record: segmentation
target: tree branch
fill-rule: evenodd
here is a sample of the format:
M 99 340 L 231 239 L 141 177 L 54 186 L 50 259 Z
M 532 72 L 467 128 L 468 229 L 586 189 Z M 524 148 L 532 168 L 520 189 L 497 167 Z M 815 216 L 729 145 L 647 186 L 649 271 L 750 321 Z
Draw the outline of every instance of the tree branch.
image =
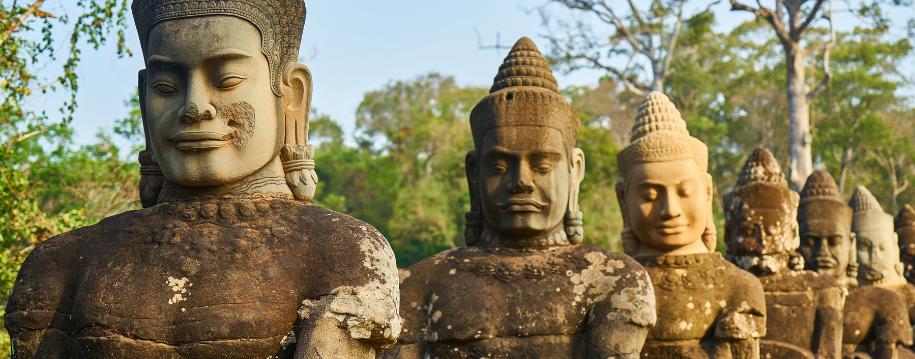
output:
M 806 95 L 808 101 L 815 99 L 825 88 L 831 80 L 832 74 L 830 67 L 830 57 L 832 49 L 834 48 L 837 42 L 832 9 L 832 0 L 830 0 L 830 11 L 829 15 L 830 33 L 830 42 L 825 46 L 823 58 L 823 64 L 824 76 L 815 89 Z
M 19 18 L 10 25 L 8 29 L 4 32 L 0 40 L 0 44 L 5 44 L 11 35 L 27 18 L 38 10 L 45 0 L 38 0 L 30 6 L 25 13 L 19 16 Z
M 816 18 L 820 8 L 825 1 L 826 0 L 817 0 L 811 12 L 808 16 L 806 20 L 797 28 L 792 30 L 792 38 L 798 39 L 803 31 L 809 26 L 812 21 Z M 830 11 L 832 8 L 832 0 L 830 0 Z M 830 22 L 832 17 L 830 16 Z
M 758 9 L 738 3 L 737 0 L 730 0 L 731 7 L 731 11 L 745 11 L 753 13 L 759 18 L 763 18 L 770 22 L 783 44 L 791 42 L 791 37 L 782 20 L 770 9 L 760 6 Z

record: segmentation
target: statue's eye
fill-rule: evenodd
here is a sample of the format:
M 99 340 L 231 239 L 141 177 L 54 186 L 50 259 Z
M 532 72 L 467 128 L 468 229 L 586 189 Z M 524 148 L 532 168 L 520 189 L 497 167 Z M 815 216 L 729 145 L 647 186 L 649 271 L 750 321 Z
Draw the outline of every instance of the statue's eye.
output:
M 170 95 L 175 94 L 179 91 L 176 88 L 169 84 L 165 83 L 158 83 L 154 85 L 153 84 L 153 89 L 159 93 L 163 95 Z
M 688 197 L 694 192 L 690 189 L 680 189 L 679 191 L 679 195 L 682 197 Z
M 491 169 L 492 171 L 498 173 L 502 173 L 506 171 L 507 169 L 505 166 L 501 165 L 495 165 L 491 167 Z
M 657 199 L 658 193 L 655 189 L 648 189 L 644 191 L 643 192 L 642 197 L 647 201 L 653 201 Z
M 231 77 L 227 77 L 221 80 L 217 87 L 221 89 L 226 89 L 234 87 L 238 85 L 245 80 L 244 79 L 244 78 L 232 76 Z
M 548 164 L 539 164 L 536 168 L 537 171 L 545 172 L 550 171 L 553 167 L 552 165 Z

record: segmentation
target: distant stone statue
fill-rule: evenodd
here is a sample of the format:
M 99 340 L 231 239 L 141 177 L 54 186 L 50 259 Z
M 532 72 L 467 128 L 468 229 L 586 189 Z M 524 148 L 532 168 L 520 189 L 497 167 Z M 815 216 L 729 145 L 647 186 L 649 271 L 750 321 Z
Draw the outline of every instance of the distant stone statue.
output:
M 6 308 L 5 325 L 10 334 L 15 358 L 369 358 L 393 345 L 401 329 L 397 270 L 392 252 L 385 238 L 368 224 L 309 203 L 315 187 L 313 154 L 306 140 L 312 86 L 309 68 L 296 62 L 306 11 L 302 0 L 136 0 L 132 7 L 146 66 L 139 74 L 140 102 L 148 148 L 140 156 L 143 177 L 141 192 L 145 209 L 118 214 L 93 225 L 56 236 L 37 246 L 24 262 Z
M 632 133 L 632 143 L 618 154 L 618 167 L 622 177 L 617 183 L 617 195 L 624 221 L 623 242 L 625 251 L 646 267 L 654 284 L 658 307 L 658 322 L 650 332 L 642 354 L 646 358 L 759 358 L 758 338 L 766 335 L 766 309 L 763 288 L 759 280 L 749 272 L 740 269 L 715 252 L 716 233 L 712 217 L 712 178 L 707 172 L 708 146 L 690 135 L 678 111 L 665 95 L 652 91 L 641 105 Z
M 638 358 L 649 328 L 656 322 L 655 299 L 651 282 L 644 268 L 629 257 L 600 248 L 583 245 L 582 215 L 578 208 L 578 190 L 584 175 L 585 156 L 575 145 L 580 127 L 580 117 L 558 90 L 549 65 L 529 38 L 519 39 L 500 68 L 490 93 L 471 111 L 470 122 L 475 148 L 466 155 L 466 168 L 472 206 L 464 233 L 468 247 L 446 251 L 417 263 L 401 274 L 401 314 L 405 323 L 398 344 L 381 357 L 392 358 Z
M 894 230 L 893 216 L 883 211 L 882 207 L 870 191 L 863 186 L 858 186 L 849 202 L 849 206 L 853 209 L 852 231 L 857 237 L 857 257 L 860 267 L 858 275 L 859 285 L 872 285 L 891 290 L 900 296 L 908 310 L 910 321 L 915 318 L 915 285 L 907 282 L 904 277 L 904 265 L 900 260 L 900 251 L 898 237 Z
M 760 344 L 760 356 L 764 358 L 841 358 L 842 314 L 846 291 L 835 278 L 803 270 L 803 259 L 795 251 L 799 245 L 797 214 L 799 195 L 790 189 L 775 158 L 767 149 L 759 147 L 751 154 L 741 172 L 734 190 L 724 197 L 726 225 L 725 238 L 729 260 L 759 277 L 765 291 L 767 332 Z
M 904 266 L 904 275 L 909 283 L 915 283 L 915 208 L 907 204 L 899 212 L 894 221 L 894 227 L 899 239 L 900 258 Z
M 853 211 L 840 197 L 836 183 L 828 172 L 819 170 L 809 176 L 801 193 L 798 211 L 799 232 L 801 240 L 800 252 L 805 256 L 806 269 L 837 278 L 849 291 L 843 310 L 843 337 L 842 352 L 845 357 L 856 358 L 890 358 L 905 357 L 909 352 L 899 345 L 911 345 L 913 332 L 908 322 L 907 310 L 899 296 L 889 290 L 873 286 L 858 287 L 857 275 L 856 235 L 851 232 Z

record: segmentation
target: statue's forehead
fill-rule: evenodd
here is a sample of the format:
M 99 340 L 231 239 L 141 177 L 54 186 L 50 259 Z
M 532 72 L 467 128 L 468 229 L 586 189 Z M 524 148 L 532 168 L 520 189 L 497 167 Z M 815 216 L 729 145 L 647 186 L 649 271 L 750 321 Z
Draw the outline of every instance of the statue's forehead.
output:
M 501 126 L 490 129 L 485 133 L 482 147 L 485 153 L 487 148 L 498 146 L 506 149 L 530 151 L 539 149 L 545 152 L 564 152 L 563 139 L 562 133 L 557 129 L 547 126 L 538 126 L 521 125 L 517 126 Z
M 155 25 L 149 33 L 147 58 L 157 54 L 178 57 L 203 53 L 212 53 L 231 48 L 241 49 L 252 54 L 260 54 L 261 42 L 261 33 L 253 24 L 246 20 L 232 16 L 211 15 L 173 19 L 161 22 Z

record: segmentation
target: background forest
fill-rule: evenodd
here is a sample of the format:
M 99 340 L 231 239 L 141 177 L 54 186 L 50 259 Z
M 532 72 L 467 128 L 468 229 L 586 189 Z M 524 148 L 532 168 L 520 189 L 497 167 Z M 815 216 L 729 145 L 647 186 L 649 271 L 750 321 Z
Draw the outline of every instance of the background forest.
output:
M 83 13 L 68 17 L 40 11 L 40 1 L 0 2 L 0 84 L 0 234 L 0 304 L 4 303 L 22 261 L 34 246 L 56 234 L 93 223 L 111 215 L 140 208 L 137 190 L 139 166 L 135 159 L 143 141 L 136 94 L 122 95 L 133 110 L 117 122 L 113 133 L 100 132 L 94 145 L 73 146 L 69 116 L 57 122 L 25 105 L 35 92 L 60 91 L 74 94 L 60 109 L 65 114 L 72 113 L 75 104 L 81 44 L 118 43 L 118 55 L 130 55 L 125 43 L 127 1 L 80 0 Z M 463 87 L 447 74 L 428 73 L 405 79 L 392 79 L 387 85 L 366 93 L 356 112 L 356 131 L 347 134 L 336 120 L 316 109 L 312 115 L 311 138 L 315 144 L 318 177 L 317 204 L 352 215 L 373 225 L 391 241 L 400 267 L 407 267 L 425 257 L 463 244 L 463 219 L 469 205 L 463 158 L 472 145 L 468 121 L 470 110 L 488 91 L 488 87 Z M 867 186 L 889 211 L 896 212 L 902 205 L 915 202 L 915 131 L 915 101 L 905 65 L 915 63 L 910 36 L 891 36 L 889 28 L 877 22 L 834 33 L 835 43 L 829 45 L 829 26 L 808 28 L 807 85 L 815 88 L 823 74 L 823 54 L 828 51 L 830 81 L 811 102 L 809 114 L 814 168 L 826 168 L 835 177 L 847 199 L 857 184 Z M 647 77 L 649 88 L 664 91 L 680 110 L 692 134 L 710 145 L 710 169 L 716 185 L 717 215 L 721 227 L 720 200 L 731 189 L 747 155 L 759 145 L 772 151 L 785 169 L 791 160 L 785 53 L 776 31 L 764 20 L 748 21 L 728 31 L 716 31 L 714 14 L 708 11 L 681 17 L 675 26 L 678 36 L 670 36 L 669 71 L 660 83 Z M 642 97 L 632 86 L 638 83 L 639 69 L 631 66 L 617 74 L 609 68 L 597 86 L 570 86 L 562 91 L 581 115 L 582 125 L 578 146 L 586 153 L 586 177 L 580 193 L 585 225 L 585 243 L 620 251 L 621 221 L 613 187 L 617 178 L 616 153 L 628 143 L 630 129 Z M 566 7 L 542 7 L 546 36 L 534 39 L 559 71 L 574 71 L 583 65 L 565 49 L 582 47 L 573 38 L 592 29 L 581 24 L 575 4 L 596 3 L 587 1 L 547 1 Z M 664 16 L 675 13 L 677 1 L 656 1 L 646 12 L 661 20 L 650 30 L 663 33 Z M 59 77 L 39 76 L 38 63 L 51 56 L 67 59 Z M 54 25 L 70 29 L 67 48 L 52 47 Z M 633 51 L 611 46 L 594 52 L 607 58 Z M 134 144 L 128 147 L 114 145 L 116 135 Z M 620 18 L 627 24 L 637 23 L 634 13 Z M 859 8 L 859 14 L 873 15 L 877 8 Z M 2 336 L 0 350 L 9 348 Z

